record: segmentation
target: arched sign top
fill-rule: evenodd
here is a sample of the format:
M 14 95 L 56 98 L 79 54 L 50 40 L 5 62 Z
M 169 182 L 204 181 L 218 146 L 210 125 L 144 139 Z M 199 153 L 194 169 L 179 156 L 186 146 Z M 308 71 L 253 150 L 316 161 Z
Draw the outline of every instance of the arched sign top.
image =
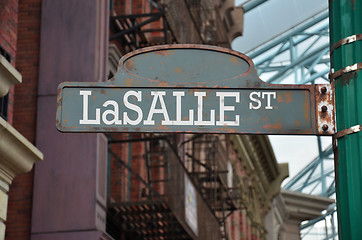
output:
M 258 87 L 262 85 L 269 85 L 258 78 L 252 60 L 245 55 L 232 50 L 214 46 L 189 44 L 177 44 L 175 45 L 165 45 L 145 48 L 134 51 L 122 57 L 119 63 L 117 73 L 111 81 L 119 85 L 126 87 L 134 86 L 135 87 L 204 87 L 235 88 Z
M 333 88 L 329 85 L 291 85 L 269 84 L 260 80 L 256 73 L 254 65 L 250 58 L 236 51 L 214 46 L 186 44 L 184 45 L 167 45 L 144 48 L 132 52 L 121 58 L 117 72 L 113 78 L 104 82 L 64 82 L 58 86 L 57 129 L 66 132 L 149 132 L 226 133 L 255 134 L 305 134 L 328 135 L 334 133 L 333 100 Z

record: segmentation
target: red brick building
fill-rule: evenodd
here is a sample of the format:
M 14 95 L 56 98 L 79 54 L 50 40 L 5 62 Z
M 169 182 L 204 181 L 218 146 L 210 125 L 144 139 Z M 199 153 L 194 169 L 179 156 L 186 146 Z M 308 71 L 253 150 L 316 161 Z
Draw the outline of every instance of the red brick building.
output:
M 28 21 L 33 18 L 28 16 L 37 8 L 36 4 L 30 7 L 27 3 L 19 6 L 18 0 L 5 0 L 0 3 L 0 96 L 0 184 L 1 193 L 0 201 L 1 205 L 0 228 L 0 239 L 3 239 L 5 232 L 5 224 L 15 238 L 22 235 L 30 237 L 30 227 L 31 217 L 33 177 L 32 173 L 19 176 L 14 179 L 15 176 L 28 171 L 32 168 L 33 163 L 42 159 L 42 155 L 40 151 L 34 147 L 35 141 L 36 110 L 37 92 L 37 81 L 29 82 L 28 80 L 37 78 L 37 66 L 39 55 L 39 27 L 37 28 L 40 22 L 40 6 L 36 16 L 32 21 Z M 9 185 L 11 185 L 11 193 L 8 197 Z M 8 202 L 11 207 L 7 209 Z M 27 8 L 25 15 L 24 8 Z M 13 84 L 17 84 L 15 88 Z

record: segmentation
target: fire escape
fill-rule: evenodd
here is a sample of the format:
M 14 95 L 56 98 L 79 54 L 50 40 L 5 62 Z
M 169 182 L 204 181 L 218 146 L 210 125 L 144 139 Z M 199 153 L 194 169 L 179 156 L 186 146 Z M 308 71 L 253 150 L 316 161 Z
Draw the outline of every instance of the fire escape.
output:
M 238 197 L 237 190 L 232 188 L 231 183 L 233 179 L 228 168 L 227 155 L 218 137 L 210 135 L 194 135 L 185 141 L 183 136 L 168 135 L 156 136 L 139 134 L 138 139 L 131 135 L 125 138 L 124 134 L 109 135 L 109 198 L 107 217 L 107 232 L 116 239 L 228 239 L 225 228 L 225 220 L 238 206 Z M 186 202 L 187 190 L 185 177 L 191 181 L 196 193 L 194 197 L 197 203 L 193 211 L 197 211 L 196 233 L 186 216 L 187 209 Z M 204 229 L 221 229 L 208 234 L 207 238 L 200 233 Z
M 205 239 L 210 240 L 228 239 L 225 227 L 225 220 L 240 205 L 238 201 L 238 190 L 232 187 L 233 178 L 231 165 L 228 163 L 227 154 L 219 138 L 212 135 L 178 135 L 166 134 L 162 135 L 144 134 L 108 134 L 108 149 L 108 191 L 107 232 L 116 240 L 133 239 L 175 239 L 188 240 Z M 168 24 L 164 10 L 153 1 L 149 1 L 154 4 L 149 13 L 120 15 L 110 17 L 110 42 L 116 45 L 121 55 L 140 48 L 160 44 L 167 44 L 176 43 L 175 37 Z M 188 218 L 197 211 L 196 223 Z M 191 196 L 191 206 L 187 206 L 186 199 Z M 191 186 L 186 186 L 187 182 L 191 182 Z
M 179 211 L 172 201 L 173 196 L 180 194 L 180 186 L 170 188 L 173 181 L 171 176 L 170 165 L 177 171 L 182 171 L 182 167 L 179 163 L 177 156 L 170 146 L 169 138 L 147 138 L 146 137 L 135 139 L 109 139 L 109 153 L 110 163 L 113 169 L 109 175 L 112 187 L 116 188 L 110 192 L 110 203 L 108 204 L 107 223 L 107 231 L 116 239 L 124 239 L 123 236 L 127 239 L 192 239 L 177 218 L 173 211 Z M 121 157 L 127 155 L 127 161 Z M 133 148 L 137 148 L 137 152 L 134 152 Z
M 176 43 L 175 37 L 169 26 L 165 15 L 165 11 L 156 4 L 154 3 L 150 13 L 134 14 L 129 14 L 113 16 L 110 17 L 110 29 L 111 33 L 110 40 L 111 42 L 115 41 L 123 54 L 130 52 L 136 49 L 155 45 Z
M 241 194 L 238 189 L 233 187 L 237 181 L 233 175 L 233 171 L 232 166 L 227 157 L 228 155 L 224 146 L 223 145 L 219 135 L 208 135 L 198 134 L 183 142 L 181 146 L 184 145 L 186 158 L 185 166 L 199 188 L 201 194 L 212 210 L 215 215 L 218 219 L 222 229 L 222 231 L 225 227 L 225 220 L 233 211 L 238 209 Z

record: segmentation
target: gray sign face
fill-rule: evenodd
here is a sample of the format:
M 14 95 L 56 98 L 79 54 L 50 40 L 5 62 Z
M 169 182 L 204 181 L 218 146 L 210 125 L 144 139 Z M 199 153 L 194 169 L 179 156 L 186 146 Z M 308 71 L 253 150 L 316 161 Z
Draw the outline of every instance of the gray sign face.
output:
M 333 105 L 330 85 L 271 85 L 262 81 L 257 77 L 251 60 L 239 53 L 229 50 L 216 47 L 187 45 L 173 45 L 145 49 L 128 54 L 121 59 L 118 71 L 115 77 L 107 82 L 99 83 L 64 83 L 59 86 L 58 96 L 57 127 L 60 131 L 69 132 L 179 132 L 204 133 L 283 134 L 320 134 L 327 135 L 333 132 L 334 127 L 331 116 Z

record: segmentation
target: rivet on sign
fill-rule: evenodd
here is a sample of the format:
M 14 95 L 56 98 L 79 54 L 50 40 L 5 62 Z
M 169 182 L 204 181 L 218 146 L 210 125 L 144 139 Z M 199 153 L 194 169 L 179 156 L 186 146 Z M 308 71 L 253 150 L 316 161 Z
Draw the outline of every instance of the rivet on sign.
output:
M 322 127 L 323 132 L 324 131 L 327 131 L 328 129 L 328 125 L 326 124 L 325 123 Z
M 327 92 L 327 88 L 325 87 L 323 87 L 320 89 L 322 94 L 325 94 Z
M 321 107 L 322 112 L 326 112 L 327 110 L 327 105 L 326 107 L 325 105 Z

